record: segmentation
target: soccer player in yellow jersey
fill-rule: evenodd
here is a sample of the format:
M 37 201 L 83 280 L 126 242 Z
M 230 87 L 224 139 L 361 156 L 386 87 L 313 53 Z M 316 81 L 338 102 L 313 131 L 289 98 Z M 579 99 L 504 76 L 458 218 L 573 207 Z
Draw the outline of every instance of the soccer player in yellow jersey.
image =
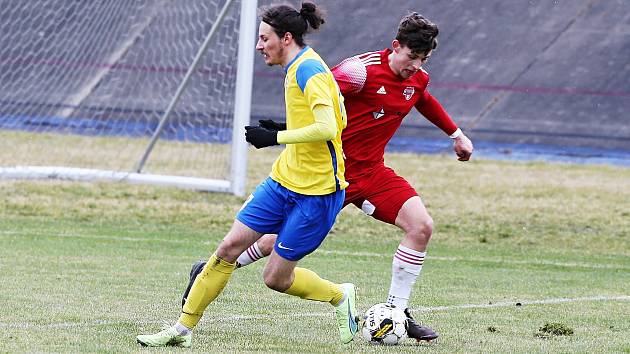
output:
M 347 183 L 344 178 L 344 163 L 341 146 L 341 132 L 347 122 L 341 94 L 329 68 L 314 50 L 304 44 L 303 36 L 310 28 L 317 29 L 324 21 L 321 11 L 312 2 L 304 2 L 299 11 L 288 5 L 276 5 L 264 9 L 259 27 L 259 38 L 256 47 L 268 65 L 282 65 L 286 71 L 285 90 L 287 131 L 268 130 L 262 127 L 246 127 L 246 140 L 258 148 L 281 144 L 287 145 L 274 164 L 270 176 L 259 185 L 244 204 L 230 230 L 195 280 L 176 324 L 155 334 L 137 336 L 137 342 L 144 346 L 191 346 L 192 330 L 197 324 L 207 306 L 221 293 L 236 266 L 238 256 L 265 234 L 278 234 L 273 250 L 263 272 L 264 283 L 271 289 L 305 299 L 331 303 L 335 308 L 340 338 L 343 343 L 349 343 L 358 329 L 355 293 L 355 285 L 348 283 L 336 284 L 322 278 L 308 269 L 296 267 L 298 261 L 315 250 L 328 234 L 343 204 Z

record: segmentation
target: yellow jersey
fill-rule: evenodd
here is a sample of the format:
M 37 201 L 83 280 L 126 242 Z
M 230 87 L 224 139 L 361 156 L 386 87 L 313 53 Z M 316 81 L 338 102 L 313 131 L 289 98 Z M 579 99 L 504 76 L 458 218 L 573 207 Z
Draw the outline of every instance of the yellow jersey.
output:
M 344 189 L 348 186 L 344 176 L 345 169 L 341 139 L 341 134 L 347 123 L 346 111 L 343 105 L 343 97 L 329 68 L 317 53 L 306 45 L 285 68 L 286 73 L 285 82 L 285 97 L 287 130 L 298 129 L 313 124 L 315 120 L 313 110 L 316 105 L 325 105 L 333 108 L 337 127 L 336 136 L 331 140 L 288 144 L 276 160 L 272 168 L 270 177 L 286 188 L 297 193 L 308 195 L 325 195 Z

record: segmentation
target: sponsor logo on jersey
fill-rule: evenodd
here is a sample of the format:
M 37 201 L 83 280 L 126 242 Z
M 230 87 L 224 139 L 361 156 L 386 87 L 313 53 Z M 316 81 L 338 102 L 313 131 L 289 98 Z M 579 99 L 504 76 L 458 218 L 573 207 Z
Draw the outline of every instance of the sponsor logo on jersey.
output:
M 379 89 L 378 91 L 377 89 L 377 94 L 386 95 L 387 93 L 384 87 L 385 86 L 381 86 Z
M 380 111 L 376 112 L 371 112 L 373 113 L 373 117 L 374 119 L 378 119 L 382 118 L 385 114 L 383 107 L 381 107 Z
M 409 86 L 404 89 L 403 94 L 407 101 L 411 99 L 415 92 L 415 88 L 410 86 Z

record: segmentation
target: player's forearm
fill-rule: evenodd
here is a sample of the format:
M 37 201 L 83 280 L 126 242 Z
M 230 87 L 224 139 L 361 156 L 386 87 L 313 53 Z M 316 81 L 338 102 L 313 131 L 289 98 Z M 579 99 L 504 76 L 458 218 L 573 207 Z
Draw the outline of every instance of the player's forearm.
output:
M 423 100 L 417 107 L 420 113 L 432 123 L 446 133 L 447 135 L 452 136 L 458 129 L 457 125 L 453 121 L 437 99 L 436 99 L 427 92 Z
M 332 106 L 320 105 L 315 106 L 313 113 L 316 121 L 312 124 L 298 129 L 279 131 L 277 137 L 278 144 L 287 144 L 304 143 L 320 141 L 328 141 L 334 139 L 337 133 L 337 126 L 334 111 Z

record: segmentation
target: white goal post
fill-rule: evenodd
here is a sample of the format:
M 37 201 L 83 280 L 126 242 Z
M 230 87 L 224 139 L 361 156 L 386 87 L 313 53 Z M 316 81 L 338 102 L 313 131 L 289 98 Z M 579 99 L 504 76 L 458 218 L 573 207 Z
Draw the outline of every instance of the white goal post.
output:
M 0 34 L 0 179 L 43 179 L 117 181 L 163 185 L 245 195 L 247 149 L 243 127 L 249 123 L 250 115 L 256 23 L 257 0 L 112 0 L 106 1 L 34 0 L 30 1 L 10 1 L 0 8 L 0 18 L 7 19 Z

